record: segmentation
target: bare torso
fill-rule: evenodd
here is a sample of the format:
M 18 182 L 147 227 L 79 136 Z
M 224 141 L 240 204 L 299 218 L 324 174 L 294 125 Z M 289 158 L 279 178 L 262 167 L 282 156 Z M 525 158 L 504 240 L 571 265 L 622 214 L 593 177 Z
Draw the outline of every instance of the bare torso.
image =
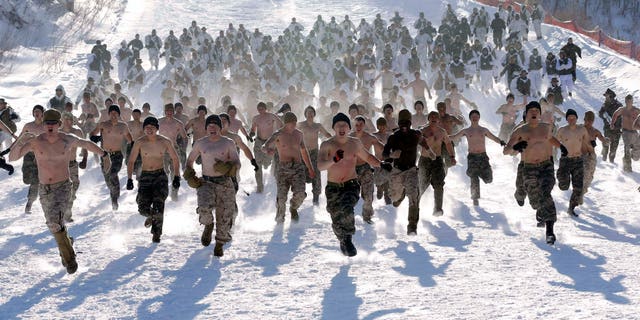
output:
M 582 155 L 583 144 L 589 143 L 589 135 L 587 130 L 583 126 L 573 125 L 575 126 L 568 125 L 558 129 L 556 136 L 559 141 L 567 148 L 568 152 L 568 157 L 576 157 Z
M 126 137 L 128 133 L 128 128 L 125 122 L 119 121 L 115 124 L 110 121 L 100 122 L 99 127 L 102 138 L 102 148 L 109 152 L 122 151 L 122 142 Z

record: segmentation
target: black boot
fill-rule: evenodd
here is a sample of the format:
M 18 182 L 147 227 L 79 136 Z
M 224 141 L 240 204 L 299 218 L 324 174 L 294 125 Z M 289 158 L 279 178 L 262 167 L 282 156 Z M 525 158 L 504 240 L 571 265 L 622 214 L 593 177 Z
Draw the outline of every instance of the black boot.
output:
M 291 218 L 292 222 L 296 222 L 296 224 L 299 220 L 299 215 L 297 209 L 290 208 L 290 210 Z
M 546 243 L 550 245 L 552 245 L 555 243 L 556 239 L 556 237 L 553 230 L 554 222 L 552 221 L 546 221 Z
M 201 242 L 204 247 L 209 246 L 212 240 L 212 234 L 214 226 L 213 222 L 212 224 L 205 225 L 201 238 Z
M 350 257 L 357 255 L 357 250 L 353 244 L 352 241 L 352 237 L 351 235 L 347 235 L 341 240 L 340 244 L 340 248 L 343 254 Z
M 62 230 L 53 234 L 57 244 L 60 253 L 61 259 L 63 265 L 66 269 L 68 274 L 72 274 L 76 272 L 78 267 L 75 257 L 76 257 L 74 249 L 73 249 L 71 240 L 68 236 L 67 230 L 63 228 Z
M 223 251 L 223 247 L 224 243 L 220 242 L 216 242 L 214 249 L 214 256 L 219 257 L 223 256 L 224 252 Z

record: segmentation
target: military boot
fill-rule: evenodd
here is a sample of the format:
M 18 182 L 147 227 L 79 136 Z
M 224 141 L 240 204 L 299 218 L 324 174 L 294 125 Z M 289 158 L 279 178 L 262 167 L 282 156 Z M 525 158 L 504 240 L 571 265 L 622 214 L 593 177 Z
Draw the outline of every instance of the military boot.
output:
M 214 248 L 214 256 L 219 257 L 223 256 L 224 252 L 223 251 L 223 247 L 224 243 L 220 242 L 216 242 L 216 244 Z
M 352 237 L 351 235 L 347 235 L 341 240 L 340 245 L 341 250 L 344 255 L 351 257 L 357 255 L 357 250 L 352 242 Z
M 419 207 L 415 206 L 410 206 L 409 209 L 408 218 L 409 222 L 407 228 L 407 235 L 416 235 L 417 233 L 417 223 L 419 220 Z
M 205 225 L 201 238 L 201 242 L 204 247 L 209 246 L 212 240 L 212 234 L 214 226 L 213 222 L 212 224 Z
M 443 190 L 434 189 L 434 211 L 433 215 L 436 216 L 442 216 L 443 214 L 442 206 L 443 202 Z
M 290 209 L 291 218 L 292 222 L 296 222 L 296 224 L 299 220 L 299 215 L 297 209 L 291 208 Z
M 75 252 L 72 246 L 71 240 L 68 236 L 67 230 L 63 228 L 62 230 L 53 234 L 57 244 L 61 258 L 62 264 L 66 269 L 68 274 L 72 274 L 76 272 L 78 267 L 75 257 Z

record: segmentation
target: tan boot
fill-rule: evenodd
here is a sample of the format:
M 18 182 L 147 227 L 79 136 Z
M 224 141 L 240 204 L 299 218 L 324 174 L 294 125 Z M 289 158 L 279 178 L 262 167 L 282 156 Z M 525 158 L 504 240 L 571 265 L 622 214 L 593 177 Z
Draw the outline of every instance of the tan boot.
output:
M 69 274 L 73 274 L 77 271 L 78 265 L 75 259 L 76 255 L 66 229 L 62 229 L 61 231 L 53 234 L 58 246 L 63 266 L 64 266 Z

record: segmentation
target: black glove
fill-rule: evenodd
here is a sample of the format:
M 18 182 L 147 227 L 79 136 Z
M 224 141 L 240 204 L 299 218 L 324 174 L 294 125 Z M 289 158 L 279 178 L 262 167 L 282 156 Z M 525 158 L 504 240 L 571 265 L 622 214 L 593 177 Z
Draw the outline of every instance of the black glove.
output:
M 528 145 L 527 141 L 521 141 L 517 143 L 512 147 L 514 151 L 522 152 L 525 150 Z
M 86 157 L 82 159 L 80 163 L 79 161 L 78 167 L 81 169 L 86 169 L 87 164 L 87 160 Z
M 133 181 L 130 177 L 127 181 L 126 188 L 128 190 L 133 190 L 134 186 Z
M 591 140 L 590 142 L 592 147 L 594 147 L 594 149 L 597 145 L 596 141 L 595 140 Z
M 561 152 L 561 156 L 563 156 L 563 157 L 568 155 L 568 151 L 566 147 L 565 146 L 561 144 L 560 147 Z
M 333 157 L 333 161 L 336 163 L 340 161 L 340 160 L 344 158 L 344 150 L 340 149 L 338 151 L 337 149 L 335 156 Z
M 254 171 L 258 171 L 260 168 L 255 159 L 256 158 L 252 159 L 251 160 L 251 164 L 254 168 Z
M 254 142 L 254 140 L 251 135 L 247 135 L 246 138 L 249 142 Z
M 180 185 L 180 177 L 178 176 L 174 176 L 174 178 L 172 182 L 172 185 L 174 189 L 179 189 Z
M 503 140 L 500 140 L 499 142 L 501 146 L 504 146 L 502 147 L 506 146 L 507 143 Z
M 3 156 L 9 153 L 11 150 L 12 149 L 8 148 L 7 149 L 1 152 L 0 151 L 0 156 Z
M 393 166 L 392 165 L 390 162 L 381 162 L 380 167 L 385 170 L 389 172 L 392 171 Z
M 102 141 L 102 137 L 100 136 L 92 136 L 94 135 L 90 136 L 90 140 L 95 143 L 100 143 L 98 142 Z

